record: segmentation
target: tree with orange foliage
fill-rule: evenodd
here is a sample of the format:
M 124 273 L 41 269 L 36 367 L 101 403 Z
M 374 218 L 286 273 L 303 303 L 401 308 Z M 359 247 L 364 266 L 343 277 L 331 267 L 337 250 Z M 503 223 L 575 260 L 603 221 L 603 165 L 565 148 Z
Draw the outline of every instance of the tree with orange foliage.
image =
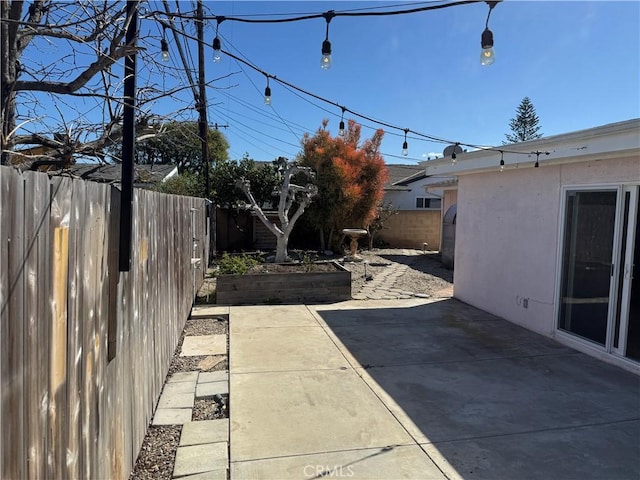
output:
M 328 121 L 324 120 L 320 129 L 312 136 L 306 133 L 302 141 L 303 151 L 298 161 L 302 165 L 310 167 L 316 172 L 316 184 L 318 188 L 318 194 L 307 210 L 307 214 L 320 233 L 320 248 L 335 247 L 334 241 L 341 239 L 334 233 L 340 233 L 345 228 L 366 228 L 376 215 L 377 207 L 382 201 L 384 184 L 388 178 L 388 171 L 379 150 L 384 133 L 381 129 L 377 130 L 371 138 L 361 142 L 361 126 L 352 120 L 348 120 L 348 128 L 343 137 L 332 137 L 327 130 Z

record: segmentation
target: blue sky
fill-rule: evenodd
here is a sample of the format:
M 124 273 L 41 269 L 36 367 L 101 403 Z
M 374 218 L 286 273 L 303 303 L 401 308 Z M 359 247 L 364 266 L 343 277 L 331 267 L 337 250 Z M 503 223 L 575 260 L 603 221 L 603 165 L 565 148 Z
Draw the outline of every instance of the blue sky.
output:
M 535 105 L 544 136 L 584 129 L 640 116 L 640 1 L 529 1 L 507 0 L 494 7 L 489 26 L 494 33 L 496 62 L 487 68 L 479 65 L 480 40 L 489 8 L 484 2 L 413 14 L 378 17 L 336 17 L 331 21 L 329 37 L 333 48 L 333 67 L 327 71 L 320 68 L 321 45 L 325 35 L 325 19 L 273 24 L 251 24 L 229 21 L 222 22 L 219 31 L 224 49 L 240 55 L 263 70 L 297 86 L 363 114 L 394 125 L 457 142 L 479 145 L 500 145 L 522 98 L 529 95 Z M 213 64 L 211 43 L 215 34 L 215 21 L 209 21 L 205 29 L 208 82 L 225 75 L 208 89 L 209 122 L 229 125 L 223 130 L 230 143 L 230 157 L 239 159 L 244 153 L 257 160 L 271 160 L 280 155 L 292 158 L 300 151 L 300 140 L 305 131 L 313 133 L 327 117 L 330 130 L 337 135 L 341 109 L 292 92 L 271 80 L 272 106 L 264 106 L 263 95 L 266 77 L 225 57 Z M 384 6 L 397 9 L 448 2 L 404 2 L 218 1 L 205 3 L 206 14 L 232 16 L 263 15 L 258 18 L 361 9 Z M 409 137 L 409 156 L 401 156 L 403 132 L 386 128 L 382 149 L 386 162 L 414 164 L 444 150 L 445 145 Z M 156 103 L 151 111 L 171 118 L 196 119 L 198 114 L 192 108 L 175 117 L 172 112 L 194 102 L 189 89 Z M 141 26 L 147 49 L 159 48 L 160 29 L 153 17 L 142 15 Z M 157 73 L 139 62 L 139 87 L 148 77 L 168 89 L 175 85 L 175 78 Z M 173 37 L 168 36 L 172 67 L 179 64 Z M 355 118 L 364 125 L 363 135 L 369 137 L 377 125 Z M 181 12 L 194 12 L 194 2 L 180 1 Z M 195 62 L 196 42 L 188 41 L 188 51 Z M 162 10 L 162 3 L 151 2 L 144 8 Z M 196 34 L 192 23 L 186 27 L 189 34 Z M 44 49 L 37 55 L 49 55 Z

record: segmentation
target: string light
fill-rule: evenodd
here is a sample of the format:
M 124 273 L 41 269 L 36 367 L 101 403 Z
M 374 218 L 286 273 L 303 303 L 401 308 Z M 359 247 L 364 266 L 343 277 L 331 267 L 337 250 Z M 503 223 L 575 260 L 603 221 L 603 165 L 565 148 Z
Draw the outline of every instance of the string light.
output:
M 345 128 L 344 117 L 345 109 L 346 108 L 342 107 L 342 111 L 341 120 L 339 126 L 339 130 L 338 134 L 340 137 L 344 137 L 346 133 Z
M 323 16 L 326 21 L 326 35 L 325 39 L 322 44 L 321 68 L 325 70 L 329 69 L 332 64 L 331 52 L 332 54 L 331 44 L 329 40 L 329 27 L 331 19 L 335 16 L 335 11 L 331 10 L 324 13 Z
M 449 144 L 455 143 L 458 147 L 464 146 L 483 151 L 488 151 L 510 153 L 516 155 L 531 155 L 531 153 L 514 150 L 500 150 L 496 148 L 464 142 L 456 142 L 417 131 L 405 128 L 380 120 L 376 119 L 347 107 L 297 86 L 283 79 L 265 71 L 248 61 L 228 51 L 221 52 L 259 73 L 273 79 L 284 86 L 325 103 L 343 109 L 355 116 L 380 126 L 395 130 L 403 131 L 405 135 L 405 140 L 403 147 L 407 144 L 407 156 L 408 154 L 408 145 L 406 141 L 406 137 L 409 132 L 424 139 L 438 143 Z M 193 39 L 183 32 L 179 32 L 183 35 Z M 550 152 L 540 152 L 549 155 Z
M 451 158 L 451 162 L 454 166 L 457 162 L 457 155 L 456 150 L 461 147 L 459 143 L 455 143 L 454 147 L 452 151 Z
M 505 167 L 505 163 L 503 157 L 504 153 L 501 149 L 500 151 L 501 156 L 500 165 L 500 172 L 503 172 Z
M 168 43 L 166 39 L 166 30 L 167 26 L 163 22 L 162 27 L 163 25 L 163 33 L 162 31 L 163 36 L 161 40 L 161 59 L 164 63 L 169 61 L 169 54 Z
M 493 64 L 495 61 L 495 53 L 493 48 L 494 44 L 493 33 L 488 27 L 489 21 L 490 16 L 493 9 L 499 2 L 497 1 L 485 1 L 489 6 L 489 10 L 486 21 L 485 25 L 485 29 L 482 34 L 481 39 L 481 47 L 482 47 L 480 59 L 481 65 L 486 66 Z
M 221 42 L 218 33 L 220 23 L 225 20 L 225 17 L 216 17 L 217 24 L 216 25 L 216 34 L 212 45 L 214 52 L 213 61 L 217 63 L 221 60 Z
M 408 151 L 407 134 L 409 131 L 409 129 L 405 128 L 404 131 L 404 141 L 402 147 L 402 154 L 403 156 L 407 156 L 408 155 Z
M 269 84 L 269 78 L 267 75 L 267 83 L 264 94 L 264 102 L 267 106 L 271 105 L 271 90 Z
M 163 39 L 161 39 L 161 60 L 164 62 L 168 62 L 170 58 L 168 48 L 168 44 L 167 40 Z

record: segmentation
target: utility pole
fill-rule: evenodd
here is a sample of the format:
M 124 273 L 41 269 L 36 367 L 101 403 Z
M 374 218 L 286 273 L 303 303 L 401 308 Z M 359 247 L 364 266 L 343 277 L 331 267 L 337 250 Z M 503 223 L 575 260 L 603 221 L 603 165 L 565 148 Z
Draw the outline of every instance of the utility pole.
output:
M 203 6 L 202 0 L 198 0 L 196 13 L 197 19 L 198 57 L 198 75 L 199 93 L 197 107 L 199 114 L 199 135 L 201 140 L 202 154 L 202 167 L 204 168 L 205 186 L 205 198 L 209 200 L 210 194 L 209 163 L 208 142 L 207 104 L 206 97 L 205 72 L 204 41 Z
M 126 32 L 126 45 L 132 48 L 131 53 L 125 57 L 124 72 L 124 96 L 123 119 L 122 156 L 123 157 L 121 187 L 119 257 L 119 271 L 126 272 L 130 271 L 131 257 L 132 223 L 133 191 L 134 158 L 135 150 L 135 108 L 136 86 L 136 51 L 135 53 L 138 20 L 137 13 L 138 0 L 127 0 L 127 18 L 130 22 Z

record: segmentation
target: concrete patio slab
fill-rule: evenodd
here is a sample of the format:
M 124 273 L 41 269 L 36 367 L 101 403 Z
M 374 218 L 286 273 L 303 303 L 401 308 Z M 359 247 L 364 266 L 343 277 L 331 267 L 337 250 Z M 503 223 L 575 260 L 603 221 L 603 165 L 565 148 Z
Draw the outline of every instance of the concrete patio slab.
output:
M 232 369 L 231 388 L 234 394 L 231 412 L 231 453 L 233 461 L 239 461 L 289 455 L 296 455 L 348 449 L 381 447 L 411 443 L 411 438 L 373 393 L 352 370 L 333 370 L 234 374 Z
M 428 454 L 432 456 L 447 475 L 456 475 L 466 480 L 535 479 L 543 480 L 552 479 L 575 480 L 593 479 L 624 480 L 640 478 L 640 464 L 638 448 L 640 421 L 636 421 L 563 429 L 554 429 L 523 434 L 492 437 L 461 441 L 422 445 Z M 438 463 L 437 458 L 444 459 Z
M 174 374 L 168 378 L 167 383 L 184 382 L 196 382 L 198 378 L 199 373 L 197 370 L 192 372 L 179 372 Z
M 177 408 L 192 408 L 194 403 L 194 397 L 193 393 L 175 393 L 163 392 L 158 402 L 158 408 L 166 409 Z
M 230 371 L 236 373 L 321 369 L 333 369 L 348 366 L 347 362 L 321 327 L 308 327 L 255 328 L 231 335 Z
M 186 423 L 183 427 L 181 434 L 179 445 L 184 446 L 212 443 L 224 442 L 228 441 L 229 431 L 229 419 L 217 419 L 215 420 L 209 420 Z
M 302 455 L 243 462 L 231 462 L 231 480 L 256 480 L 291 480 L 327 478 L 347 478 L 355 480 L 377 480 L 406 479 L 425 480 L 446 478 L 438 468 L 418 446 L 398 446 L 387 448 L 364 449 L 306 455 Z
M 488 319 L 484 321 L 475 321 L 453 320 L 449 318 L 415 319 L 409 322 L 413 315 L 405 313 L 404 323 L 375 323 L 371 325 L 354 324 L 345 326 L 338 324 L 329 327 L 332 338 L 338 339 L 343 346 L 340 351 L 347 351 L 358 359 L 362 365 L 385 366 L 436 363 L 455 361 L 468 361 L 528 355 L 561 354 L 574 353 L 571 349 L 551 340 L 537 335 L 532 338 L 531 333 L 520 327 L 513 325 L 503 325 L 499 319 Z M 387 319 L 403 314 L 399 309 L 390 309 Z M 429 310 L 426 306 L 417 308 L 413 314 L 417 316 Z M 500 322 L 500 328 L 496 328 L 496 322 Z M 380 345 L 386 345 L 381 350 Z
M 425 465 L 416 477 L 409 470 L 405 478 L 437 478 L 443 472 L 449 480 L 470 479 L 619 479 L 640 478 L 639 446 L 640 432 L 640 377 L 577 352 L 562 345 L 455 300 L 402 301 L 347 302 L 309 307 L 319 326 L 249 327 L 230 332 L 230 386 L 233 393 L 230 428 L 232 478 L 322 478 L 347 474 L 352 478 L 398 478 L 399 466 L 424 460 L 435 463 L 437 470 Z M 395 449 L 370 457 L 359 454 L 378 451 L 392 445 Z M 230 322 L 243 315 L 243 307 L 235 307 Z M 304 477 L 306 466 L 325 468 Z M 408 455 L 407 459 L 396 461 L 392 455 Z M 349 466 L 362 466 L 360 471 L 344 470 Z
M 218 469 L 220 470 L 207 471 L 207 472 L 179 477 L 182 480 L 228 480 L 228 469 Z
M 235 333 L 257 327 L 275 327 L 318 326 L 318 321 L 305 305 L 277 305 L 273 306 L 253 306 L 231 307 L 231 313 L 234 317 L 234 321 L 230 323 L 231 332 Z M 233 315 L 235 312 L 241 312 L 241 315 Z
M 640 418 L 640 380 L 632 374 L 581 354 L 571 355 L 506 358 L 496 360 L 457 362 L 426 365 L 407 365 L 402 367 L 374 368 L 362 372 L 363 378 L 420 444 L 498 435 L 502 435 L 609 422 L 617 422 Z
M 180 356 L 192 356 L 215 355 L 227 354 L 227 340 L 226 335 L 222 334 L 220 335 L 209 335 L 185 336 L 184 339 L 181 351 Z
M 158 408 L 154 415 L 152 423 L 154 425 L 170 425 L 183 424 L 191 422 L 192 414 L 192 408 Z
M 201 372 L 198 378 L 198 383 L 206 383 L 213 382 L 229 380 L 228 379 L 229 374 L 227 370 L 220 370 L 222 371 L 206 372 Z
M 229 393 L 229 384 L 227 380 L 223 381 L 204 383 L 198 383 L 195 394 L 196 398 L 200 398 L 211 397 L 215 395 L 220 394 L 220 395 Z
M 229 315 L 229 306 L 218 306 L 204 305 L 202 306 L 193 306 L 190 317 L 191 319 L 200 318 L 209 318 L 221 315 Z
M 197 445 L 178 447 L 174 466 L 173 477 L 178 477 L 211 471 L 228 469 L 228 447 L 227 442 L 220 442 Z

